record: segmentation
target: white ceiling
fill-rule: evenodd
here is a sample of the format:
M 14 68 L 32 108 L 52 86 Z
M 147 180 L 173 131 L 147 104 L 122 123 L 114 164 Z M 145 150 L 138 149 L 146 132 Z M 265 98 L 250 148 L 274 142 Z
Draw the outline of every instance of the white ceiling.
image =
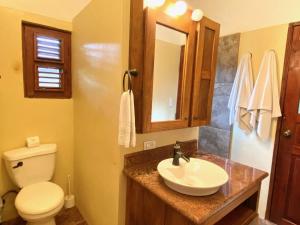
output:
M 0 0 L 0 6 L 11 8 L 28 12 L 46 16 L 70 22 L 91 0 Z
M 195 8 L 201 8 L 206 16 L 213 19 L 221 24 L 221 35 L 225 35 L 240 32 L 244 32 L 270 26 L 287 23 L 295 21 L 300 21 L 300 0 L 185 0 Z M 46 16 L 66 21 L 70 21 L 92 0 L 0 0 L 0 6 L 3 6 L 29 12 Z
M 213 19 L 221 24 L 221 35 L 224 35 L 253 30 L 265 27 L 299 21 L 300 21 L 300 0 L 186 0 L 192 5 L 203 10 L 206 16 Z

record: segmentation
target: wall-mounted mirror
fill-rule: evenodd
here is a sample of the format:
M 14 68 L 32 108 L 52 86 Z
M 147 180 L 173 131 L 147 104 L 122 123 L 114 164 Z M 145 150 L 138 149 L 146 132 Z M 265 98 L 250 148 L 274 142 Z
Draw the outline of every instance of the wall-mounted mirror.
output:
M 184 71 L 184 62 L 185 48 L 187 41 L 187 36 L 186 34 L 157 23 L 156 25 L 155 46 L 154 62 L 153 83 L 152 109 L 151 118 L 151 122 L 167 121 L 171 121 L 180 119 L 181 111 L 181 101 L 182 79 Z
M 191 91 L 191 85 L 194 57 L 194 49 L 196 29 L 196 24 L 191 20 L 189 15 L 182 16 L 180 20 L 177 18 L 172 18 L 168 16 L 163 12 L 157 10 L 145 9 L 145 32 L 146 36 L 145 40 L 144 59 L 144 90 L 148 91 L 143 93 L 143 103 L 144 107 L 143 116 L 143 130 L 149 132 L 172 129 L 187 127 L 188 125 L 190 97 Z
M 192 10 L 188 10 L 185 14 L 175 17 L 166 14 L 168 5 L 163 6 L 155 9 L 144 8 L 143 1 L 133 0 L 132 5 L 135 10 L 131 15 L 130 46 L 130 57 L 129 62 L 130 68 L 135 68 L 139 71 L 141 75 L 133 78 L 133 89 L 135 100 L 136 128 L 138 133 L 145 133 L 184 128 L 191 126 L 198 126 L 208 124 L 210 120 L 212 96 L 214 83 L 217 47 L 220 25 L 204 16 L 201 21 L 196 22 L 191 19 L 192 15 Z

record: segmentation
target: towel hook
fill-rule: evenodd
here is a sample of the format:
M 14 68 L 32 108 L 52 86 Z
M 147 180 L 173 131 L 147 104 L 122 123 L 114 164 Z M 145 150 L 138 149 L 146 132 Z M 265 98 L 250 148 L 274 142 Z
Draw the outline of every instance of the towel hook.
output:
M 130 92 L 132 91 L 132 76 L 136 77 L 138 75 L 138 71 L 136 69 L 133 69 L 125 71 L 124 75 L 123 76 L 123 89 L 124 93 L 126 90 L 125 85 L 125 81 L 127 75 L 128 77 L 128 82 L 127 87 Z

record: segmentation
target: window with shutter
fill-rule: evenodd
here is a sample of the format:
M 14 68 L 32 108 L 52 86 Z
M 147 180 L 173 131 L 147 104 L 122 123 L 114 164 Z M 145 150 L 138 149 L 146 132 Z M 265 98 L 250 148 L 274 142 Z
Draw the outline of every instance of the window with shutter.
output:
M 42 98 L 71 98 L 71 34 L 70 32 L 29 23 L 23 21 L 23 53 L 24 75 L 24 83 L 25 97 Z

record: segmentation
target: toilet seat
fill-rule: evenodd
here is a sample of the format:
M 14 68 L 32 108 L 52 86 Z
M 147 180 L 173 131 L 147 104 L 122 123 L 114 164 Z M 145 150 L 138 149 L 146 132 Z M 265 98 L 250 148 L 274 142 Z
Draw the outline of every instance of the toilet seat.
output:
M 39 182 L 41 183 L 36 183 L 25 187 L 21 190 L 17 196 L 15 201 L 15 205 L 19 213 L 25 215 L 39 216 L 42 214 L 47 214 L 58 210 L 62 207 L 64 200 L 64 193 L 61 187 L 53 183 L 49 182 Z

